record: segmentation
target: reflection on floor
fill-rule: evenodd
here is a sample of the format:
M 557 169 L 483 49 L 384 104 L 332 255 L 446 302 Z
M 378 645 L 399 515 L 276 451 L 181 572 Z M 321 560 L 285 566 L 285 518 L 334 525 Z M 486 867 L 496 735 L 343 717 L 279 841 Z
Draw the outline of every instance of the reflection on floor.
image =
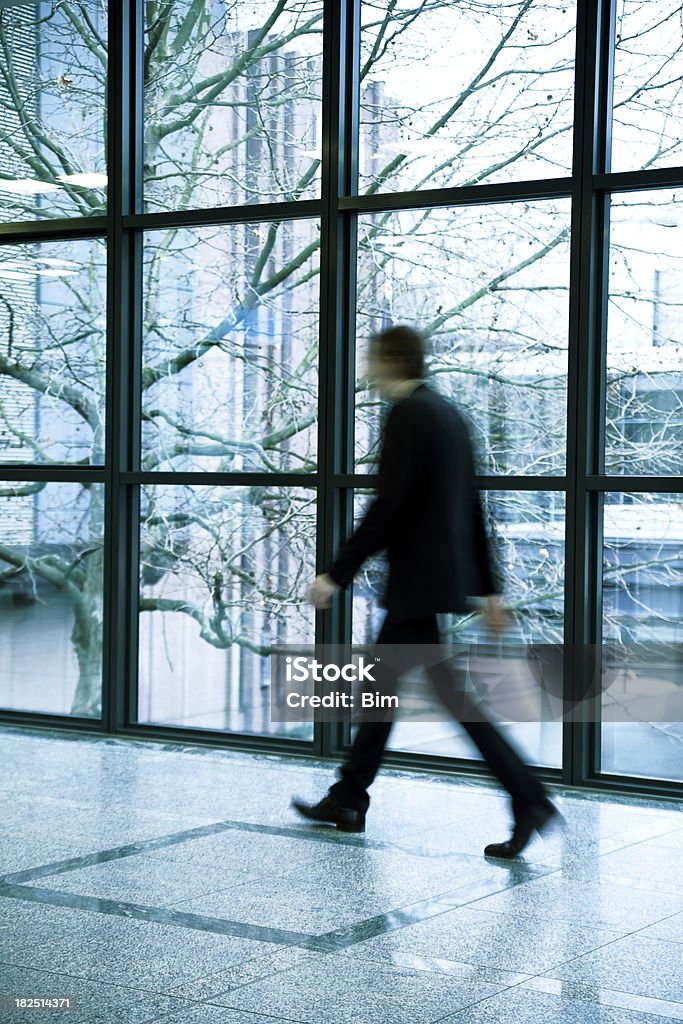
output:
M 345 835 L 300 823 L 289 808 L 290 795 L 320 796 L 333 777 L 332 766 L 281 757 L 37 733 L 11 728 L 0 730 L 2 825 L 0 832 L 0 1022 L 54 1019 L 62 1010 L 15 1009 L 15 998 L 71 999 L 68 1023 L 274 1024 L 277 1020 L 338 1024 L 507 1024 L 631 1024 L 683 1019 L 683 804 L 560 792 L 555 795 L 569 826 L 566 833 L 531 844 L 523 860 L 513 864 L 487 862 L 481 854 L 485 843 L 508 835 L 507 804 L 499 791 L 478 781 L 387 771 L 376 781 L 366 835 Z

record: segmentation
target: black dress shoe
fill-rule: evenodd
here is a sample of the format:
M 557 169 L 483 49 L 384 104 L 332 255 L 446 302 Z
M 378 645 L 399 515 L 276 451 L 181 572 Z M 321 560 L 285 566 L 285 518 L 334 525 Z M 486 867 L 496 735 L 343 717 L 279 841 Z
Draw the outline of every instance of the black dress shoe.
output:
M 541 832 L 550 827 L 564 823 L 563 817 L 550 800 L 546 798 L 530 807 L 518 817 L 511 838 L 501 843 L 488 844 L 484 851 L 485 856 L 503 859 L 509 859 L 517 857 L 529 843 L 534 831 Z
M 293 799 L 291 805 L 297 812 L 307 819 L 316 822 L 334 824 L 339 831 L 359 833 L 365 831 L 365 814 L 357 810 L 340 806 L 332 797 L 326 796 L 318 803 L 314 805 L 309 805 L 298 799 Z

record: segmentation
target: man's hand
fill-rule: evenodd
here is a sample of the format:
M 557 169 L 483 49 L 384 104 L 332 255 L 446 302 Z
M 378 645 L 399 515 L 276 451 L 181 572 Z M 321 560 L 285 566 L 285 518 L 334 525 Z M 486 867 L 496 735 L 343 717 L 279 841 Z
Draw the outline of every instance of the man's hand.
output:
M 502 633 L 508 620 L 508 612 L 502 604 L 499 595 L 494 594 L 486 597 L 485 606 L 485 613 L 486 623 L 489 629 L 495 633 Z
M 332 597 L 341 589 L 339 585 L 332 580 L 327 574 L 320 574 L 310 583 L 306 595 L 306 600 L 311 604 L 315 606 L 317 610 L 330 608 L 332 603 Z

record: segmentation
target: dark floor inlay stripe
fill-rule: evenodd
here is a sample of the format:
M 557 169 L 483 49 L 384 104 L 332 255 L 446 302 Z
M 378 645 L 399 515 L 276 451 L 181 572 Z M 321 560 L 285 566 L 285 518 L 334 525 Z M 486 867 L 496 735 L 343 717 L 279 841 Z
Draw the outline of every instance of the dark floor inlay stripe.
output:
M 416 856 L 435 856 L 427 851 L 413 850 L 400 847 L 391 842 L 368 839 L 364 836 L 347 835 L 326 827 L 306 826 L 299 827 L 277 826 L 231 820 L 225 820 L 174 833 L 123 845 L 105 850 L 52 862 L 0 876 L 0 884 L 23 884 L 51 875 L 64 873 L 180 844 L 184 842 L 233 830 L 324 843 L 376 850 L 396 850 L 412 853 Z
M 309 934 L 227 920 L 150 906 L 81 895 L 42 888 L 17 885 L 0 884 L 0 897 L 27 901 L 177 926 L 287 946 L 296 945 L 310 947 L 309 943 L 318 937 Z
M 321 952 L 340 951 L 365 940 L 394 931 L 442 914 L 522 883 L 530 876 L 535 877 L 556 871 L 552 867 L 546 871 L 533 870 L 517 872 L 513 880 L 507 875 L 507 882 L 498 874 L 460 886 L 411 905 L 366 919 L 340 929 L 320 934 L 310 934 L 173 910 L 17 884 L 0 883 L 0 897 L 27 901 L 166 924 L 287 946 L 297 946 Z
M 485 879 L 466 884 L 460 887 L 394 911 L 390 911 L 331 932 L 315 937 L 320 941 L 324 941 L 327 949 L 340 951 L 363 941 L 395 931 L 470 904 L 478 900 L 508 889 L 523 882 L 523 878 L 510 884 L 501 883 L 500 877 L 492 876 Z M 551 869 L 546 873 L 553 873 L 555 869 Z M 533 876 L 538 877 L 542 873 L 538 873 Z
M 30 886 L 0 884 L 0 898 L 8 898 L 183 927 L 287 946 L 297 946 L 321 952 L 336 952 L 367 939 L 393 931 L 452 910 L 456 904 L 443 898 L 449 896 L 453 899 L 460 890 L 422 901 L 400 910 L 392 911 L 335 931 L 315 935 L 262 926 L 190 913 Z M 489 885 L 489 892 L 500 890 L 499 885 Z M 481 885 L 477 883 L 477 898 L 482 897 Z
M 120 859 L 179 844 L 194 839 L 219 833 L 233 827 L 233 822 L 217 822 L 187 830 L 136 842 L 105 850 L 66 859 L 0 876 L 0 884 L 19 884 L 49 875 L 65 873 L 98 864 Z

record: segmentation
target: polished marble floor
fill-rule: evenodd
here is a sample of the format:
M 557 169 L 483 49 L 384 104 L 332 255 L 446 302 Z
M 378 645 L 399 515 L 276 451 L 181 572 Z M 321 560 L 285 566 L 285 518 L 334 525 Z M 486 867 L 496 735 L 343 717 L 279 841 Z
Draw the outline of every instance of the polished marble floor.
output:
M 0 728 L 0 1022 L 57 1020 L 95 1024 L 275 1024 L 286 1021 L 325 1024 L 653 1024 L 683 1019 L 683 803 L 559 791 L 553 794 L 567 821 L 567 830 L 532 844 L 518 863 L 486 862 L 483 846 L 508 834 L 507 802 L 496 788 L 478 780 L 385 770 L 376 781 L 365 835 L 347 835 L 300 822 L 288 806 L 293 793 L 314 800 L 333 781 L 333 766 L 289 758 Z M 14 998 L 70 999 L 71 1009 L 15 1009 Z

